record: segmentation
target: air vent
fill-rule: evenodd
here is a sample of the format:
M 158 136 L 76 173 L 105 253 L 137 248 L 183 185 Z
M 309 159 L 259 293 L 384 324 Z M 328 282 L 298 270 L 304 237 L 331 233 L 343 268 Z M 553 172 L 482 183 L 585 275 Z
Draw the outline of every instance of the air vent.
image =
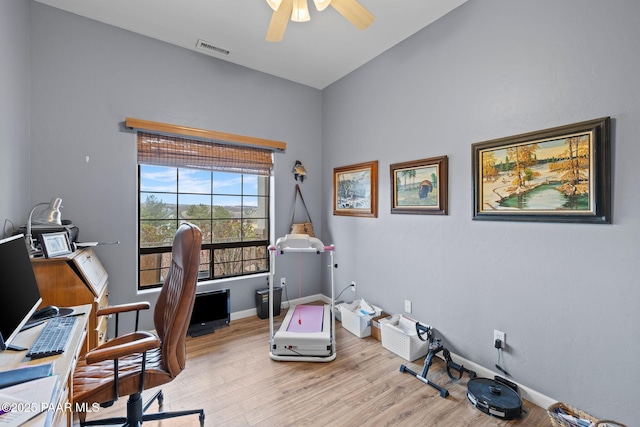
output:
M 230 54 L 230 51 L 216 46 L 208 42 L 199 39 L 196 45 L 197 48 L 208 52 L 226 56 Z

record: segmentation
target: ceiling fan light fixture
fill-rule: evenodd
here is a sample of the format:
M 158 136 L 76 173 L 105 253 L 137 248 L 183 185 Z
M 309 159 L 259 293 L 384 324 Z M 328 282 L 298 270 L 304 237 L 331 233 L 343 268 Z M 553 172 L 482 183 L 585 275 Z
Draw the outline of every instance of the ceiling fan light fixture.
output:
M 267 4 L 275 11 L 277 11 L 282 1 L 283 0 L 266 0 Z
M 291 20 L 295 22 L 305 22 L 311 20 L 308 8 L 307 0 L 294 0 L 293 5 L 293 9 L 291 17 Z
M 314 2 L 315 6 L 318 11 L 322 11 L 328 7 L 331 2 L 331 0 L 314 0 Z

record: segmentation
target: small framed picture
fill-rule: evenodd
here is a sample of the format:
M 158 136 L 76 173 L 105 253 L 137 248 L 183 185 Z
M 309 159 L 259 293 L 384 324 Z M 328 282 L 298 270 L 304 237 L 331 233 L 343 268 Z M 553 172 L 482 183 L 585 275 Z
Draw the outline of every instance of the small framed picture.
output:
M 352 165 L 334 168 L 334 189 L 333 212 L 334 215 L 369 217 L 377 218 L 377 204 L 378 168 L 378 161 L 373 161 Z
M 54 233 L 46 233 L 41 235 L 41 242 L 43 251 L 46 258 L 49 258 L 68 254 L 72 252 L 71 246 L 66 232 L 56 232 Z
M 448 196 L 447 192 L 448 178 L 448 156 L 441 156 L 431 158 L 400 163 L 390 165 L 391 178 L 391 214 L 418 214 L 447 215 L 448 209 Z

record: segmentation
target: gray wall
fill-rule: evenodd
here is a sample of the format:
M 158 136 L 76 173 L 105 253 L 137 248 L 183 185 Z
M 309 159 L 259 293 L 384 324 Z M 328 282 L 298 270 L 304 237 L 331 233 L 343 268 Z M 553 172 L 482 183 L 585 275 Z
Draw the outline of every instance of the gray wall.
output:
M 498 354 L 492 345 L 493 329 L 505 331 L 508 347 L 503 364 L 516 380 L 553 398 L 575 405 L 601 418 L 613 418 L 637 427 L 640 416 L 634 397 L 638 395 L 640 338 L 640 262 L 640 206 L 635 179 L 640 151 L 638 140 L 640 109 L 640 26 L 640 3 L 634 1 L 509 1 L 474 0 L 464 5 L 323 91 L 323 204 L 325 239 L 333 241 L 340 261 L 339 278 L 343 285 L 355 279 L 359 295 L 391 312 L 403 312 L 404 299 L 413 300 L 413 318 L 432 324 L 453 352 L 493 370 Z M 472 222 L 471 143 L 597 118 L 612 116 L 614 225 L 483 222 Z M 390 215 L 389 164 L 443 155 L 449 156 L 449 216 Z M 332 216 L 332 172 L 335 167 L 373 160 L 379 160 L 379 217 L 375 219 Z
M 286 153 L 276 155 L 275 194 L 276 235 L 284 235 L 289 224 L 295 182 L 291 170 L 296 158 L 308 165 L 310 178 L 303 183 L 303 191 L 310 193 L 307 202 L 320 227 L 320 200 L 310 195 L 320 193 L 321 177 L 320 164 L 312 160 L 321 158 L 321 91 L 290 82 L 61 11 L 38 3 L 31 3 L 31 203 L 56 195 L 63 199 L 63 217 L 71 220 L 80 228 L 80 241 L 120 241 L 119 246 L 97 246 L 96 252 L 109 273 L 110 300 L 115 303 L 145 299 L 154 300 L 156 293 L 136 295 L 137 191 L 136 135 L 121 129 L 125 117 L 131 117 L 282 141 L 288 143 Z M 267 285 L 266 276 L 200 287 L 204 290 L 228 286 L 231 290 L 231 307 L 234 312 L 255 307 L 254 291 Z M 302 295 L 317 294 L 320 290 L 320 266 L 317 262 L 302 266 Z M 278 276 L 289 276 L 289 297 L 297 297 L 297 262 L 284 258 L 278 265 Z M 146 327 L 151 327 L 150 316 L 145 316 Z
M 471 1 L 322 92 L 197 54 L 31 2 L 0 1 L 0 117 L 2 128 L 0 166 L 0 214 L 17 225 L 24 224 L 30 206 L 54 195 L 64 198 L 63 214 L 79 226 L 82 240 L 120 240 L 120 246 L 96 248 L 109 273 L 112 302 L 153 299 L 154 295 L 136 295 L 136 188 L 135 135 L 122 131 L 120 124 L 127 116 L 287 141 L 287 153 L 276 155 L 276 236 L 287 232 L 293 191 L 292 164 L 302 159 L 310 173 L 302 188 L 317 229 L 326 243 L 336 243 L 337 280 L 339 289 L 356 279 L 359 295 L 391 312 L 402 312 L 404 298 L 414 301 L 414 317 L 432 324 L 454 352 L 491 369 L 497 358 L 491 343 L 493 329 L 505 330 L 509 347 L 503 363 L 517 381 L 550 396 L 603 416 L 637 426 L 638 413 L 631 398 L 637 395 L 640 297 L 636 287 L 639 272 L 640 202 L 634 191 L 640 106 L 638 99 L 640 5 L 631 0 L 610 2 L 582 1 L 499 2 L 487 0 Z M 471 143 L 609 115 L 613 118 L 613 225 L 471 222 Z M 450 156 L 449 216 L 390 215 L 388 167 L 392 163 L 442 155 Z M 377 219 L 332 216 L 332 168 L 371 160 L 380 161 L 379 215 Z M 233 312 L 253 307 L 253 291 L 267 282 L 263 278 L 242 280 L 231 285 Z M 318 293 L 321 264 L 304 260 L 302 296 Z M 297 281 L 298 261 L 282 258 L 277 275 L 288 276 L 289 290 Z
M 7 220 L 11 221 L 18 227 L 29 214 L 29 105 L 28 101 L 29 75 L 29 3 L 21 0 L 3 0 L 0 5 L 0 74 L 0 218 L 9 235 L 13 226 Z M 4 236 L 4 232 L 0 232 L 0 236 Z

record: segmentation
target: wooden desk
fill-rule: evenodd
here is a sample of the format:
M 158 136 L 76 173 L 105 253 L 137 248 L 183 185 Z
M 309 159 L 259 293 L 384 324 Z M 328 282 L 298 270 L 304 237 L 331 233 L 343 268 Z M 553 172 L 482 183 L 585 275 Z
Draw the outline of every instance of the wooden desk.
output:
M 70 341 L 65 352 L 59 355 L 32 360 L 25 357 L 27 351 L 8 351 L 0 352 L 0 371 L 45 363 L 53 363 L 53 374 L 58 376 L 58 383 L 55 396 L 51 402 L 58 408 L 67 408 L 63 410 L 59 410 L 54 413 L 52 425 L 56 427 L 65 425 L 69 427 L 72 426 L 73 414 L 70 402 L 73 372 L 87 334 L 87 326 L 92 305 L 85 305 L 72 307 L 78 313 L 84 313 L 84 315 L 78 316 Z M 19 333 L 13 341 L 13 345 L 29 348 L 45 325 L 40 325 Z M 42 413 L 27 422 L 23 426 L 36 426 L 41 425 L 47 417 L 47 413 Z
M 88 340 L 87 350 L 90 350 L 106 342 L 107 324 L 106 317 L 98 318 L 95 313 L 98 309 L 108 305 L 108 275 L 100 261 L 91 248 L 85 248 L 68 255 L 54 258 L 32 258 L 32 264 L 42 299 L 42 306 L 54 305 L 64 307 L 92 304 L 93 310 L 89 317 Z

